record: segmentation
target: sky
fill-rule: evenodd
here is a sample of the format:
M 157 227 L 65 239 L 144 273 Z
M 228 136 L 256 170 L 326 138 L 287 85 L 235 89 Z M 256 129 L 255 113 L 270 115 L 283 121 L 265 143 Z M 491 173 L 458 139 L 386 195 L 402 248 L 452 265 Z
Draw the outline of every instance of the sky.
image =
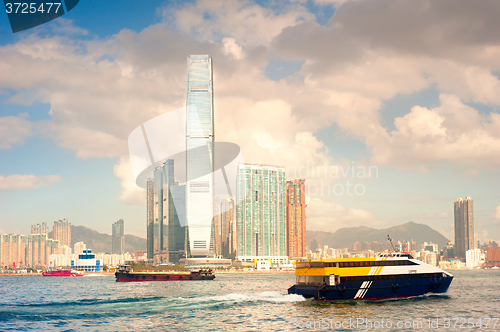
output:
M 13 35 L 6 12 L 0 13 L 0 233 L 29 234 L 30 225 L 67 218 L 72 223 L 110 234 L 112 223 L 123 218 L 126 233 L 146 237 L 146 193 L 135 184 L 128 151 L 128 135 L 144 122 L 186 105 L 186 59 L 191 53 L 212 55 L 216 141 L 237 143 L 246 162 L 285 166 L 288 178 L 305 178 L 308 189 L 308 230 L 334 231 L 343 227 L 386 228 L 411 221 L 428 225 L 454 242 L 453 202 L 458 198 L 473 197 L 476 241 L 500 240 L 500 22 L 500 1 L 415 0 L 204 1 L 107 1 L 85 0 L 59 19 Z

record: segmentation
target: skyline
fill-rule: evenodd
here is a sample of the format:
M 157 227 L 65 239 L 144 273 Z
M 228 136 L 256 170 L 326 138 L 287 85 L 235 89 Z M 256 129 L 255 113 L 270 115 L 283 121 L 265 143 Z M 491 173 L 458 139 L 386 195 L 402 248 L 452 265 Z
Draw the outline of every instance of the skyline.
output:
M 145 191 L 135 186 L 127 159 L 126 138 L 132 129 L 155 117 L 185 105 L 185 58 L 190 54 L 211 54 L 214 60 L 215 134 L 219 141 L 235 142 L 241 147 L 246 162 L 271 164 L 294 168 L 320 166 L 330 167 L 377 166 L 376 178 L 312 176 L 305 182 L 319 186 L 351 183 L 364 185 L 365 195 L 317 195 L 308 197 L 308 229 L 333 231 L 350 225 L 383 228 L 412 221 L 429 225 L 454 242 L 453 202 L 459 197 L 474 197 L 475 239 L 500 241 L 499 151 L 500 39 L 495 33 L 499 23 L 486 13 L 498 10 L 498 4 L 482 3 L 471 10 L 460 1 L 451 7 L 430 0 L 428 9 L 411 2 L 381 2 L 288 3 L 277 7 L 265 2 L 189 2 L 169 6 L 153 1 L 139 11 L 131 5 L 117 16 L 107 4 L 102 5 L 109 22 L 97 24 L 96 1 L 89 1 L 49 24 L 11 36 L 0 35 L 0 155 L 0 175 L 0 233 L 27 233 L 30 225 L 67 218 L 72 224 L 87 226 L 109 234 L 109 224 L 123 218 L 129 232 L 145 238 Z M 466 22 L 479 19 L 483 25 L 472 30 Z M 0 18 L 2 32 L 8 21 L 6 15 Z M 247 28 L 238 27 L 241 21 L 246 21 Z M 138 20 L 128 20 L 135 12 Z

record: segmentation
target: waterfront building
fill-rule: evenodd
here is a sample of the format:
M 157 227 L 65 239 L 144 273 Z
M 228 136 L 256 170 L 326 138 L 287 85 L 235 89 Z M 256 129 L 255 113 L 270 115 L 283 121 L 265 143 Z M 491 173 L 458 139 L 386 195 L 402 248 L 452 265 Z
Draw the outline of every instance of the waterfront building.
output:
M 454 217 L 455 239 L 455 244 L 454 248 L 456 257 L 462 259 L 466 258 L 466 251 L 473 249 L 475 249 L 474 236 L 473 206 L 473 201 L 471 197 L 466 197 L 465 199 L 459 198 L 454 202 Z
M 285 170 L 281 167 L 251 164 L 240 164 L 238 168 L 237 181 L 237 201 L 240 202 L 237 207 L 237 215 L 238 259 L 248 259 L 252 257 L 279 257 L 287 255 L 286 233 L 286 201 Z
M 146 218 L 147 224 L 147 257 L 148 261 L 153 261 L 154 255 L 154 208 L 155 204 L 154 195 L 154 181 L 151 177 L 147 181 L 147 189 L 146 193 L 147 197 L 147 220 Z
M 471 249 L 466 251 L 466 267 L 469 269 L 480 267 L 481 264 L 485 262 L 482 256 L 483 256 L 480 249 Z
M 305 197 L 305 179 L 297 179 L 286 182 L 286 194 L 287 240 L 288 245 L 287 250 L 287 256 L 295 258 L 306 258 L 306 209 L 307 207 Z M 326 247 L 324 251 L 327 252 L 327 245 Z
M 86 272 L 97 272 L 101 271 L 102 267 L 101 261 L 98 259 L 96 259 L 96 255 L 92 253 L 91 249 L 84 249 L 82 253 L 78 255 L 78 258 L 71 261 L 71 269 L 74 269 Z
M 1 268 L 6 268 L 4 267 L 13 268 L 23 266 L 25 265 L 26 247 L 26 236 L 22 235 L 10 234 L 6 234 L 4 235 L 0 235 L 0 262 Z
M 55 240 L 59 240 L 59 241 L 62 245 L 71 246 L 71 225 L 66 218 L 65 220 L 54 221 L 52 237 Z
M 58 254 L 61 250 L 60 242 L 57 240 L 49 239 L 47 234 L 40 234 L 22 235 L 10 234 L 8 235 L 0 235 L 0 265 L 3 267 L 7 266 L 12 268 L 24 266 L 25 267 L 41 267 L 48 266 L 50 262 L 48 257 L 52 254 Z
M 186 219 L 188 230 L 188 251 L 191 257 L 206 257 L 216 254 L 208 249 L 215 250 L 215 246 L 212 242 L 214 231 L 214 155 L 213 151 L 214 143 L 214 120 L 213 97 L 212 68 L 212 58 L 207 55 L 190 55 L 187 60 L 186 144 Z
M 48 236 L 49 230 L 48 232 L 48 227 L 46 222 L 41 223 L 43 224 L 32 225 L 31 228 L 31 234 L 47 234 Z
M 500 247 L 496 246 L 498 247 L 487 247 L 486 250 L 486 262 L 485 266 L 488 267 L 500 267 Z
M 125 238 L 124 233 L 124 223 L 123 219 L 121 219 L 112 224 L 112 254 L 116 254 L 121 255 L 124 253 L 124 248 L 125 244 L 124 242 Z

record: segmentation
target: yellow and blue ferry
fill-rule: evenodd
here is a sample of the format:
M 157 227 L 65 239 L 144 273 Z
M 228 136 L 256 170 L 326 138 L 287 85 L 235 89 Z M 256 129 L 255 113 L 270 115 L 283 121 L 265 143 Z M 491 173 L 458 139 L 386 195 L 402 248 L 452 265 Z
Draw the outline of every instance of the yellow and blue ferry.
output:
M 352 300 L 372 300 L 394 298 L 403 298 L 422 295 L 428 293 L 445 293 L 450 285 L 453 277 L 450 273 L 415 259 L 409 253 L 401 252 L 380 253 L 376 258 L 354 258 L 313 261 L 297 262 L 295 271 L 296 279 L 296 284 L 288 289 L 288 293 L 301 295 L 306 298 L 312 298 L 319 301 Z

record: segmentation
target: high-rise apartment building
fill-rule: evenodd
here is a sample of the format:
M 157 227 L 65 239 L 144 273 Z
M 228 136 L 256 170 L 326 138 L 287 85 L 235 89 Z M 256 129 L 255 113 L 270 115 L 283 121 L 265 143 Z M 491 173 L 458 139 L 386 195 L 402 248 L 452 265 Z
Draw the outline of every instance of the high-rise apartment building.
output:
M 48 266 L 50 262 L 48 257 L 52 254 L 59 254 L 61 249 L 59 241 L 48 238 L 47 234 L 42 234 L 20 235 L 11 234 L 7 235 L 0 235 L 0 265 L 2 268 L 6 266 L 11 268 L 26 267 L 38 267 L 40 268 Z
M 148 261 L 153 261 L 154 255 L 154 208 L 155 204 L 154 195 L 154 181 L 151 177 L 147 181 L 147 189 L 146 193 L 147 197 L 147 220 L 146 218 L 147 224 L 147 257 Z
M 124 223 L 123 219 L 121 219 L 112 224 L 112 254 L 116 254 L 120 255 L 124 254 L 125 237 L 124 234 Z
M 41 223 L 43 224 L 32 225 L 31 228 L 31 234 L 47 234 L 49 233 L 47 223 L 45 222 Z
M 237 207 L 237 227 L 238 247 L 237 251 L 238 257 L 247 256 L 283 256 L 287 255 L 286 233 L 286 181 L 284 168 L 272 166 L 248 164 L 240 164 L 238 168 L 237 181 L 237 201 L 240 202 Z
M 455 239 L 455 246 L 454 248 L 456 257 L 461 259 L 466 258 L 466 252 L 469 250 L 475 249 L 474 236 L 473 207 L 473 201 L 471 197 L 466 197 L 465 199 L 459 198 L 454 202 L 454 217 Z
M 0 264 L 2 269 L 6 267 L 10 267 L 11 268 L 24 266 L 26 262 L 26 247 L 27 239 L 25 235 L 7 234 L 9 235 L 0 235 Z
M 209 249 L 215 249 L 215 245 L 210 243 L 214 230 L 214 155 L 213 151 L 214 145 L 214 119 L 212 73 L 212 58 L 207 55 L 190 55 L 187 59 L 187 74 L 186 137 L 186 219 L 188 230 L 188 249 L 191 257 L 206 257 L 216 253 L 211 253 Z
M 297 179 L 286 182 L 286 201 L 287 223 L 287 241 L 288 245 L 287 250 L 287 255 L 290 257 L 307 257 L 306 248 L 307 247 L 306 240 L 306 209 L 307 207 L 305 199 L 305 179 Z
M 55 240 L 59 240 L 59 241 L 62 246 L 66 246 L 71 247 L 71 225 L 66 218 L 65 220 L 54 221 L 52 238 Z

